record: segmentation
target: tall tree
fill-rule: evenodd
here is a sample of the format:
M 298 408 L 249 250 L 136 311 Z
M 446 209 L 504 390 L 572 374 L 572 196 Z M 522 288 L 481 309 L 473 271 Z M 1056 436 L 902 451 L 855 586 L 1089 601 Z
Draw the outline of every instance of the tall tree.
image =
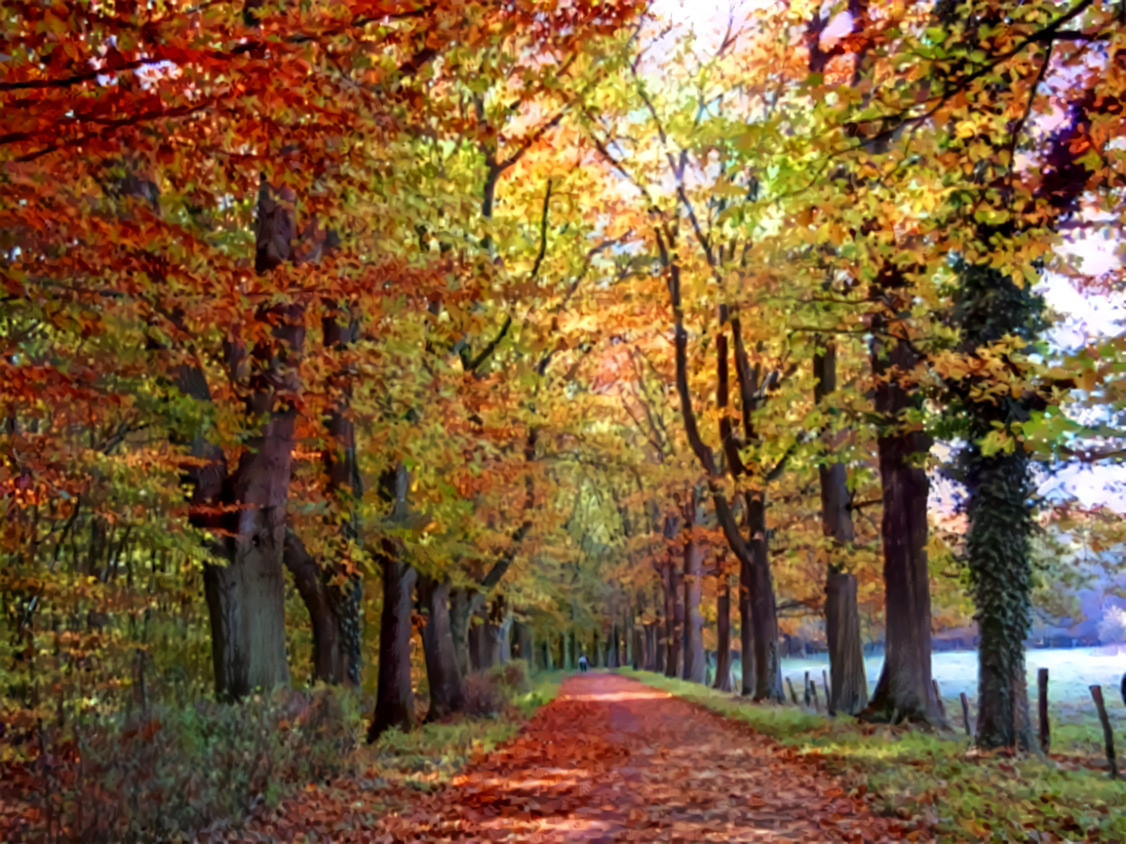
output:
M 983 97 L 977 108 L 996 118 L 967 139 L 965 131 L 947 142 L 957 150 L 971 143 L 992 153 L 977 160 L 972 180 L 957 195 L 955 210 L 972 208 L 973 219 L 963 223 L 972 235 L 956 258 L 957 281 L 952 322 L 958 331 L 957 357 L 947 363 L 948 417 L 955 432 L 967 441 L 957 458 L 957 475 L 966 488 L 967 529 L 964 555 L 981 639 L 979 649 L 979 714 L 974 742 L 980 747 L 1033 747 L 1023 646 L 1031 630 L 1033 486 L 1030 470 L 1035 439 L 1023 436 L 1023 425 L 1058 401 L 1059 389 L 1075 382 L 1046 379 L 1033 362 L 1033 355 L 1042 354 L 1043 302 L 1030 285 L 1040 268 L 1028 258 L 1028 244 L 1050 243 L 1060 223 L 1074 219 L 1091 180 L 1092 119 L 1107 103 L 1098 91 L 1099 82 L 1080 70 L 1085 60 L 1065 47 L 1059 51 L 1059 68 L 1053 68 L 1058 26 L 1051 22 L 1039 30 L 1039 46 L 1028 45 L 983 78 Z M 1002 25 L 1003 11 L 992 3 L 971 4 L 968 15 L 945 18 L 952 31 L 977 33 L 988 54 L 1004 54 L 1012 37 L 989 36 L 990 28 Z M 1054 71 L 1071 77 L 1063 121 L 1045 138 L 1030 124 L 1035 111 L 1048 107 L 1049 94 L 1041 90 Z M 1019 170 L 1014 157 L 1020 148 L 1043 165 L 1042 177 Z M 1032 145 L 1046 139 L 1041 152 Z M 957 53 L 950 62 L 965 61 Z

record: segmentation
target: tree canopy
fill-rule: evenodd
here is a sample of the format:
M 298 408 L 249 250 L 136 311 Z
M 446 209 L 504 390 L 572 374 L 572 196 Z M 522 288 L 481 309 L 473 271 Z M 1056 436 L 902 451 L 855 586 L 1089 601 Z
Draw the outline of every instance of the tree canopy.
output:
M 584 649 L 606 665 L 636 664 L 728 688 L 737 663 L 744 695 L 782 701 L 781 657 L 807 648 L 830 651 L 833 709 L 876 721 L 945 721 L 929 669 L 932 640 L 973 626 L 981 642 L 981 745 L 1030 745 L 1023 648 L 1035 629 L 1070 628 L 1084 621 L 1047 584 L 1094 581 L 1121 612 L 1123 584 L 1045 548 L 1095 534 L 1106 549 L 1119 543 L 1115 497 L 1093 512 L 1037 495 L 1046 478 L 1076 464 L 1110 467 L 1121 461 L 1122 333 L 1092 328 L 1077 347 L 1052 339 L 1067 315 L 1044 308 L 1043 292 L 1069 285 L 1093 302 L 1120 301 L 1121 271 L 1083 266 L 1095 238 L 1118 243 L 1123 214 L 1126 39 L 1120 3 L 968 0 L 755 4 L 694 26 L 640 0 L 116 3 L 10 2 L 0 34 L 0 501 L 0 698 L 14 722 L 75 718 L 138 694 L 213 693 L 226 700 L 313 681 L 356 686 L 376 696 L 370 736 L 414 723 L 419 693 L 435 719 L 464 707 L 469 673 L 516 656 L 542 665 L 570 664 Z M 870 692 L 862 650 L 884 646 L 884 669 Z

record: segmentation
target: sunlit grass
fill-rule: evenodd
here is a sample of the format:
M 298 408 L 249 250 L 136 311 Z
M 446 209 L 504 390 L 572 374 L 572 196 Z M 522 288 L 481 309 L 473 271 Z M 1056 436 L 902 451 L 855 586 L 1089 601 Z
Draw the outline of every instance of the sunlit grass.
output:
M 745 724 L 781 743 L 820 761 L 852 788 L 870 793 L 876 811 L 905 818 L 923 817 L 942 839 L 981 841 L 1035 841 L 1034 832 L 1069 840 L 1126 841 L 1126 782 L 1109 780 L 1103 771 L 1071 770 L 1033 756 L 971 755 L 969 739 L 954 731 L 937 732 L 861 724 L 850 718 L 831 719 L 790 706 L 753 704 L 731 694 L 718 692 L 686 681 L 626 669 L 623 673 Z M 1053 733 L 1053 748 L 1092 749 L 1093 737 L 1091 723 L 1061 723 Z
M 558 693 L 563 674 L 557 671 L 536 676 L 531 691 L 514 694 L 507 711 L 493 716 L 459 717 L 449 721 L 425 724 L 409 732 L 389 730 L 370 748 L 365 750 L 366 762 L 376 776 L 389 782 L 427 790 L 445 783 L 475 758 L 485 755 L 512 738 L 540 707 L 552 701 Z

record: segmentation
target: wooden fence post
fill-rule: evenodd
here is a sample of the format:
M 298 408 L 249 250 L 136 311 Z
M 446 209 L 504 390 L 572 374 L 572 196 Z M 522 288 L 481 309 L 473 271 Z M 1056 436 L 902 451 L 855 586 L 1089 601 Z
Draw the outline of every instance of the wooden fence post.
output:
M 1103 697 L 1101 685 L 1091 685 L 1089 689 L 1097 709 L 1103 730 L 1106 755 L 1110 766 L 1110 774 L 1112 779 L 1116 779 L 1118 775 L 1117 760 L 1114 745 L 1113 733 Z
M 820 705 L 818 695 L 816 689 L 815 681 L 811 680 L 809 688 L 813 704 L 816 711 L 820 713 Z
M 1050 750 L 1050 725 L 1048 707 L 1048 692 L 1049 672 L 1048 668 L 1039 668 L 1038 673 L 1038 703 L 1039 725 L 1039 737 L 1041 750 L 1046 755 Z
M 804 675 L 804 697 L 805 705 L 807 706 L 811 705 L 810 681 L 810 672 L 807 670 Z
M 940 689 L 937 681 L 932 679 L 932 685 L 939 707 L 940 713 L 944 720 L 947 718 L 947 712 L 944 700 L 941 695 Z
M 790 696 L 794 705 L 799 705 L 799 703 L 797 695 L 791 679 L 787 676 L 786 681 L 790 694 Z
M 965 734 L 970 737 L 972 733 L 971 729 L 968 697 L 964 691 L 960 693 L 960 700 L 963 717 Z

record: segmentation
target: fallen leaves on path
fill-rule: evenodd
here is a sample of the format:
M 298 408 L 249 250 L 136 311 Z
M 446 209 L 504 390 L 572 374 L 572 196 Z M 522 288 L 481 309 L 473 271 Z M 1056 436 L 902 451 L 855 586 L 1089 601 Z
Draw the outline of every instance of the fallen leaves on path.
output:
M 465 840 L 558 842 L 567 841 L 844 841 L 883 842 L 927 839 L 926 832 L 874 814 L 862 797 L 849 794 L 839 781 L 796 752 L 693 705 L 624 677 L 598 674 L 568 679 L 558 699 L 540 711 L 520 735 L 503 748 L 469 768 L 438 793 L 421 796 L 405 813 L 386 815 L 375 828 L 356 833 L 355 839 L 392 842 Z

